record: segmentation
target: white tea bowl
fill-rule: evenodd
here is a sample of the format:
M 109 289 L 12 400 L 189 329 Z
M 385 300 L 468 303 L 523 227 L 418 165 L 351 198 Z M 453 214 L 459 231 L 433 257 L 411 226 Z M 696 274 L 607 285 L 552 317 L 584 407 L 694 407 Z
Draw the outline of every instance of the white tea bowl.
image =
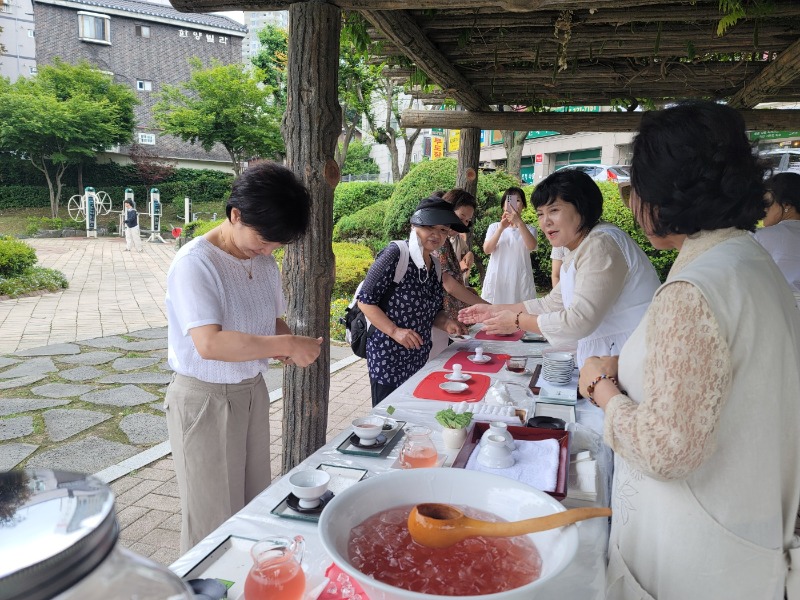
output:
M 352 423 L 353 428 L 362 445 L 367 446 L 374 445 L 378 437 L 383 432 L 384 418 L 377 416 L 368 416 L 355 419 Z
M 315 508 L 320 504 L 320 499 L 327 491 L 331 476 L 328 472 L 318 469 L 313 470 L 305 470 L 296 472 L 289 477 L 289 481 L 292 493 L 299 499 L 299 504 L 301 508 Z

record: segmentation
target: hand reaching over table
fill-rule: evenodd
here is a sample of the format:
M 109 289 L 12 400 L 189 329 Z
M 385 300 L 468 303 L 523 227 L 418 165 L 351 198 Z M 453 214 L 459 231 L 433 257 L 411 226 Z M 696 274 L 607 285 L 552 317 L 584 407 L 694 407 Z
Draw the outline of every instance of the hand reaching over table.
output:
M 496 308 L 488 304 L 477 304 L 464 308 L 459 311 L 458 320 L 469 325 L 485 322 L 486 319 L 491 318 L 496 310 Z
M 503 310 L 496 313 L 489 318 L 483 320 L 484 326 L 483 331 L 492 335 L 513 333 L 518 330 L 516 318 L 516 313 L 509 310 Z

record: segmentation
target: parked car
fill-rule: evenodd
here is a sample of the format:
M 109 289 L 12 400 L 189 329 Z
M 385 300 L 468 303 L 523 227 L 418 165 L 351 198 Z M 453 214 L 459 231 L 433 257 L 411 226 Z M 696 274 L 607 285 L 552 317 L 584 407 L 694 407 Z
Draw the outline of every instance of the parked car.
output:
M 782 148 L 780 149 L 766 151 L 759 153 L 759 157 L 766 161 L 771 170 L 766 176 L 788 171 L 796 173 L 800 173 L 800 148 Z
M 586 173 L 595 181 L 601 181 L 626 182 L 630 180 L 630 167 L 626 165 L 609 165 L 582 163 L 576 163 L 560 167 L 557 171 L 565 169 L 574 169 L 582 171 Z

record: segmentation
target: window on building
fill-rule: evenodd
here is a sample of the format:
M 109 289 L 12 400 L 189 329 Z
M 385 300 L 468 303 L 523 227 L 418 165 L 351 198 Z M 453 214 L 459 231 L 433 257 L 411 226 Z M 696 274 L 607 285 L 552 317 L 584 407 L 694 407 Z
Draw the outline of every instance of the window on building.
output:
M 5 13 L 11 12 L 11 0 L 0 0 L 0 12 L 7 12 Z
M 29 69 L 30 74 L 37 74 L 38 72 L 38 68 L 35 66 L 30 66 Z
M 137 80 L 136 85 L 136 89 L 139 91 L 152 91 L 152 82 L 147 80 Z
M 80 11 L 78 12 L 79 26 L 79 38 L 84 41 L 88 41 L 98 43 L 105 43 L 110 44 L 110 17 L 104 15 Z
M 27 35 L 29 38 L 33 38 L 35 37 L 35 33 L 34 30 L 30 29 L 27 30 Z
M 146 38 L 150 38 L 150 27 L 143 25 L 135 25 L 135 32 L 136 36 Z
M 138 143 L 146 145 L 155 145 L 156 141 L 155 134 L 149 133 L 138 133 Z

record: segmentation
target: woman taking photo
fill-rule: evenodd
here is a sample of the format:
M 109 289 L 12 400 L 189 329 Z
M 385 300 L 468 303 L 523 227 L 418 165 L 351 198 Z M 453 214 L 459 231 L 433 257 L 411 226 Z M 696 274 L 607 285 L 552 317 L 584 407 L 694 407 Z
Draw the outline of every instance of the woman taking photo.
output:
M 759 598 L 777 600 L 797 598 L 800 593 L 800 551 L 792 547 L 800 490 L 800 314 L 785 280 L 769 254 L 748 234 L 765 213 L 763 170 L 751 151 L 742 117 L 730 107 L 709 102 L 689 102 L 662 111 L 645 113 L 633 145 L 631 210 L 655 248 L 680 250 L 664 285 L 657 292 L 646 315 L 618 357 L 589 358 L 581 371 L 580 392 L 604 410 L 605 441 L 615 452 L 607 599 Z
M 443 309 L 443 289 L 438 261 L 432 254 L 446 243 L 451 231 L 466 232 L 466 228 L 453 211 L 452 205 L 438 197 L 430 197 L 420 202 L 410 219 L 412 227 L 407 245 L 410 259 L 405 274 L 396 286 L 393 282 L 401 251 L 397 244 L 392 243 L 379 253 L 369 270 L 357 298 L 359 307 L 376 330 L 367 338 L 366 349 L 373 404 L 375 406 L 421 368 L 427 361 L 431 348 L 432 326 L 452 334 L 466 334 L 466 327 L 449 317 Z
M 505 192 L 501 200 L 502 216 L 500 221 L 489 225 L 483 247 L 484 252 L 490 256 L 483 284 L 481 296 L 485 301 L 491 304 L 517 303 L 528 298 L 536 298 L 536 292 L 530 256 L 537 246 L 535 228 L 524 223 L 520 215 L 527 205 L 525 194 L 520 188 L 512 187 Z
M 281 317 L 285 309 L 278 265 L 272 255 L 276 249 L 301 237 L 308 227 L 311 200 L 308 193 L 291 171 L 275 163 L 265 162 L 250 167 L 234 181 L 226 209 L 227 220 L 206 234 L 191 241 L 178 251 L 167 274 L 168 362 L 175 374 L 166 394 L 165 408 L 181 504 L 181 550 L 185 552 L 245 505 L 270 484 L 269 395 L 262 373 L 269 368 L 269 358 L 280 358 L 286 363 L 304 367 L 317 360 L 322 339 L 293 335 Z
M 765 181 L 768 208 L 763 220 L 763 227 L 755 232 L 755 239 L 770 253 L 792 289 L 798 302 L 800 302 L 800 173 L 785 172 L 773 176 Z
M 618 354 L 625 341 L 638 324 L 659 284 L 656 272 L 645 254 L 627 234 L 614 225 L 600 221 L 603 199 L 600 190 L 588 175 L 580 171 L 565 169 L 551 174 L 536 187 L 532 199 L 537 211 L 540 226 L 553 246 L 566 248 L 559 284 L 546 296 L 511 305 L 475 306 L 460 311 L 461 320 L 467 324 L 483 322 L 488 333 L 510 333 L 520 329 L 543 334 L 553 346 L 577 347 L 577 365 L 581 366 L 586 357 L 599 354 Z

